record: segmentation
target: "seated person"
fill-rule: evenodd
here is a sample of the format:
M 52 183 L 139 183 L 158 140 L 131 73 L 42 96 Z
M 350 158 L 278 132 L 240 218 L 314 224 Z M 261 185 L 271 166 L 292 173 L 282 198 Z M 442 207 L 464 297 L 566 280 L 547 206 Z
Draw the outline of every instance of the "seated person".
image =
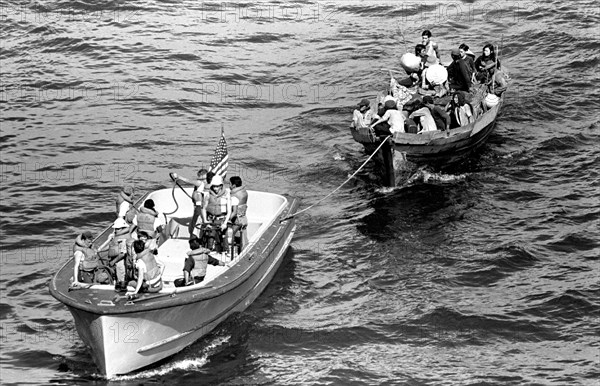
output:
M 429 109 L 422 103 L 418 103 L 416 107 L 417 109 L 410 114 L 409 118 L 419 122 L 421 129 L 417 132 L 420 133 L 431 131 L 436 131 L 437 127 L 434 119 Z
M 453 96 L 449 104 L 447 106 L 445 110 L 449 112 L 451 120 L 451 128 L 455 128 L 467 125 L 475 120 L 474 112 L 472 106 L 466 102 L 466 98 L 464 92 L 456 92 Z
M 369 128 L 369 126 L 372 120 L 372 113 L 370 109 L 370 103 L 368 99 L 362 99 L 355 110 L 353 112 L 353 117 L 351 125 L 352 128 L 361 131 L 358 129 L 365 129 Z
M 436 57 L 429 57 L 427 61 L 426 67 L 423 72 L 421 87 L 419 89 L 419 94 L 424 95 L 428 95 L 436 97 L 442 97 L 447 94 L 448 88 L 447 82 L 448 76 L 448 72 L 442 65 L 438 63 Z
M 404 115 L 398 110 L 397 110 L 395 101 L 391 100 L 387 100 L 384 105 L 384 112 L 383 116 L 373 123 L 370 127 L 375 129 L 377 134 L 388 135 L 398 133 L 405 133 L 404 124 Z M 385 122 L 390 128 L 380 127 L 376 127 L 380 124 Z
M 189 244 L 191 249 L 187 252 L 187 256 L 183 268 L 184 278 L 175 280 L 174 284 L 177 287 L 187 286 L 202 282 L 205 278 L 208 264 L 215 265 L 215 266 L 220 265 L 222 266 L 226 264 L 208 255 L 210 250 L 201 246 L 199 240 L 195 237 L 189 240 Z M 191 274 L 194 269 L 194 275 Z
M 434 104 L 434 99 L 430 96 L 423 96 L 423 105 L 428 108 L 435 122 L 438 131 L 442 131 L 449 130 L 451 126 L 451 119 L 444 109 Z
M 163 288 L 162 275 L 165 267 L 157 262 L 153 251 L 145 248 L 145 242 L 142 240 L 136 240 L 133 244 L 133 248 L 136 255 L 135 267 L 137 274 L 137 281 L 130 281 L 129 286 L 135 287 L 134 291 L 127 294 L 128 298 L 134 298 L 138 293 L 143 292 L 154 293 L 158 292 Z
M 219 229 L 221 243 L 217 243 L 217 252 L 229 254 L 229 247 L 227 237 L 223 237 L 231 217 L 232 210 L 231 203 L 230 191 L 223 186 L 223 178 L 219 175 L 215 175 L 212 179 L 210 188 L 208 193 L 205 197 L 201 212 L 201 216 L 203 223 L 211 223 Z M 204 230 L 201 230 L 199 239 L 202 239 Z

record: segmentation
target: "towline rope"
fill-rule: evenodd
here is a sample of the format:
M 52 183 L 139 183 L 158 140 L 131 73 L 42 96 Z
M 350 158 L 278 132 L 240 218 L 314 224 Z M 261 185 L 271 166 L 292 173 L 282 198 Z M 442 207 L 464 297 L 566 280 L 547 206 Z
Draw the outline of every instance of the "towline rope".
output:
M 319 204 L 328 198 L 339 190 L 343 186 L 353 178 L 354 178 L 357 173 L 370 161 L 383 145 L 392 135 L 388 135 L 381 143 L 376 149 L 359 168 L 340 185 L 335 189 L 327 195 L 315 203 L 304 209 L 294 213 L 286 217 L 279 222 L 281 223 L 290 219 L 294 217 L 299 214 L 304 212 Z

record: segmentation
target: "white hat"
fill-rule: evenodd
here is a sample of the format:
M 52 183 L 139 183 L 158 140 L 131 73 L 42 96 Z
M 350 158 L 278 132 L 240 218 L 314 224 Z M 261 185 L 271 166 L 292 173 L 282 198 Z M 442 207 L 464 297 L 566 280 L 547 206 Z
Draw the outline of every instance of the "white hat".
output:
M 211 182 L 211 186 L 214 186 L 223 185 L 223 180 L 221 176 L 220 175 L 216 175 L 212 178 Z
M 430 83 L 435 84 L 441 84 L 445 82 L 448 78 L 448 73 L 445 67 L 439 64 L 434 64 L 429 67 L 426 72 L 426 78 Z
M 420 68 L 421 60 L 422 59 L 411 53 L 407 53 L 403 54 L 400 60 L 401 65 L 408 74 L 412 73 L 413 72 L 417 72 Z
M 125 220 L 124 218 L 118 217 L 114 222 L 112 226 L 113 229 L 116 229 L 129 227 L 129 225 Z
M 499 103 L 499 99 L 496 95 L 489 93 L 485 96 L 484 102 L 488 108 L 491 108 L 495 106 Z

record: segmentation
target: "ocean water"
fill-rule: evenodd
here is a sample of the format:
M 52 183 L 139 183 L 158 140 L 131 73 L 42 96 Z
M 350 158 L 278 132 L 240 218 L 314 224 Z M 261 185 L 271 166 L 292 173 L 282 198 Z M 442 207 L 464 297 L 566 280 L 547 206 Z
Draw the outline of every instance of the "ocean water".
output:
M 1 1 L 0 52 L 0 209 L 0 381 L 4 384 L 97 384 L 350 385 L 493 384 L 594 385 L 600 379 L 599 190 L 599 7 L 594 1 L 500 2 L 468 1 L 209 2 L 197 1 L 9 1 Z M 282 266 L 269 287 L 248 310 L 227 320 L 201 341 L 149 369 L 109 381 L 98 376 L 89 353 L 78 337 L 68 310 L 47 293 L 51 275 L 70 258 L 71 242 L 81 230 L 100 231 L 113 220 L 114 195 L 123 184 L 134 184 L 139 192 L 170 186 L 169 171 L 192 177 L 197 169 L 208 164 L 223 126 L 229 143 L 230 175 L 239 174 L 249 188 L 299 196 L 305 209 L 343 183 L 368 157 L 347 130 L 353 107 L 361 98 L 373 98 L 388 80 L 384 68 L 398 68 L 400 55 L 418 43 L 423 29 L 430 29 L 446 61 L 451 48 L 466 42 L 477 55 L 487 41 L 501 46 L 500 59 L 513 79 L 495 131 L 483 150 L 460 171 L 398 189 L 381 189 L 370 164 L 332 198 L 298 216 L 298 230 Z

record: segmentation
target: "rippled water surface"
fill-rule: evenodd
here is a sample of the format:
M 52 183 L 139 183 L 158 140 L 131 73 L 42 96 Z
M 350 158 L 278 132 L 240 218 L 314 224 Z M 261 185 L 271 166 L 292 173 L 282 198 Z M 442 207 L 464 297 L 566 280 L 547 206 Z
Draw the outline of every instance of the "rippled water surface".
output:
M 111 381 L 120 384 L 434 384 L 595 384 L 599 376 L 599 198 L 598 63 L 598 7 L 593 1 L 503 2 L 392 2 L 356 1 L 324 2 L 80 1 L 9 2 L 2 1 L 0 68 L 1 74 L 1 273 L 0 282 L 1 382 L 7 384 L 103 384 L 64 307 L 48 294 L 48 279 L 70 256 L 71 241 L 82 228 L 100 232 L 113 218 L 113 194 L 125 183 L 134 183 L 139 192 L 170 186 L 169 170 L 191 177 L 197 168 L 208 163 L 223 125 L 228 139 L 231 159 L 230 175 L 240 174 L 249 188 L 300 196 L 303 208 L 319 200 L 343 182 L 368 157 L 347 131 L 353 105 L 363 97 L 373 98 L 387 80 L 382 68 L 397 68 L 401 54 L 419 42 L 422 29 L 431 29 L 446 61 L 451 47 L 466 42 L 477 53 L 486 41 L 501 45 L 500 58 L 513 80 L 495 131 L 480 155 L 454 175 L 390 191 L 376 186 L 371 164 L 334 197 L 298 217 L 298 230 L 280 271 L 262 296 L 245 312 L 229 319 L 205 338 L 166 361 L 147 370 Z

